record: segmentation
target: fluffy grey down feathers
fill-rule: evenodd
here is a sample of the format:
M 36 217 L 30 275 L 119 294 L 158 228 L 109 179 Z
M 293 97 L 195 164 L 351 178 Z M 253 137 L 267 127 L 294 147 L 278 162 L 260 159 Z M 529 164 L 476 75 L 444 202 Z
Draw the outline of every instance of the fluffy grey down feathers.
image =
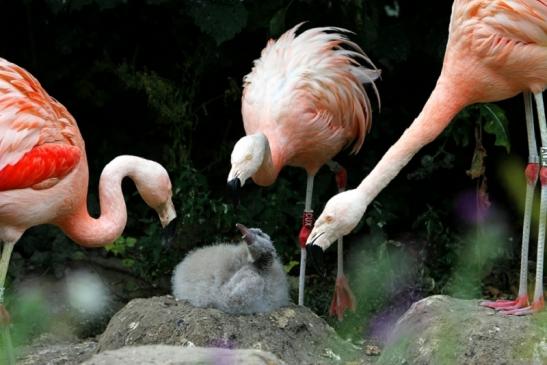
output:
M 174 296 L 178 299 L 183 299 L 198 307 L 214 307 L 226 312 L 236 314 L 244 314 L 262 312 L 267 312 L 282 306 L 288 304 L 288 286 L 287 279 L 269 236 L 256 228 L 249 229 L 242 225 L 237 224 L 243 235 L 243 241 L 239 244 L 228 244 L 222 243 L 194 250 L 187 255 L 175 268 L 172 278 L 172 287 Z

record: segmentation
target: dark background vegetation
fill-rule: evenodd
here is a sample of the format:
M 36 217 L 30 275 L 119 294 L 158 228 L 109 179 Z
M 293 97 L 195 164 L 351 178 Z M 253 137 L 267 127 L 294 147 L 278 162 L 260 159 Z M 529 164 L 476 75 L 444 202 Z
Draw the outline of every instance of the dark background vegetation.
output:
M 130 182 L 123 183 L 130 217 L 123 237 L 105 250 L 87 250 L 73 244 L 55 227 L 37 227 L 29 230 L 15 248 L 24 268 L 10 267 L 12 279 L 26 269 L 63 276 L 63 268 L 69 261 L 84 260 L 91 255 L 120 261 L 124 268 L 158 288 L 149 295 L 168 290 L 166 283 L 175 264 L 192 248 L 211 243 L 238 239 L 235 222 L 264 228 L 273 238 L 290 275 L 297 276 L 299 251 L 297 240 L 305 189 L 305 171 L 293 168 L 284 169 L 276 183 L 267 189 L 246 184 L 241 206 L 234 210 L 225 187 L 230 151 L 243 132 L 240 110 L 242 79 L 270 37 L 276 38 L 298 22 L 307 21 L 303 28 L 331 25 L 347 28 L 356 33 L 350 37 L 364 49 L 383 74 L 377 84 L 381 97 L 381 109 L 374 104 L 373 127 L 360 153 L 353 157 L 342 151 L 338 159 L 349 171 L 349 187 L 355 187 L 420 112 L 439 75 L 447 36 L 451 2 L 434 0 L 412 1 L 376 0 L 185 0 L 34 0 L 0 1 L 3 28 L 0 55 L 32 72 L 50 94 L 62 102 L 74 114 L 86 143 L 90 172 L 90 210 L 98 215 L 97 183 L 102 167 L 118 154 L 134 154 L 158 161 L 168 168 L 174 187 L 174 201 L 179 215 L 174 239 L 166 240 L 152 211 L 145 205 Z M 353 334 L 366 328 L 375 313 L 435 292 L 478 297 L 512 293 L 517 277 L 512 275 L 518 261 L 521 220 L 517 202 L 511 195 L 523 181 L 520 166 L 526 157 L 523 105 L 520 97 L 485 108 L 469 107 L 443 135 L 421 151 L 369 208 L 359 227 L 345 239 L 349 276 L 360 302 L 357 313 L 336 327 Z M 326 315 L 334 280 L 336 249 L 327 252 L 327 278 L 323 279 L 309 269 L 307 302 L 319 315 Z M 333 175 L 324 167 L 316 178 L 314 205 L 317 212 L 336 191 Z M 472 217 L 478 191 L 488 194 L 492 204 L 486 218 L 477 223 Z M 473 154 L 478 158 L 474 135 L 478 132 L 489 157 L 472 165 Z M 505 116 L 510 122 L 511 139 L 505 136 Z M 456 208 L 465 200 L 470 210 L 467 214 Z M 509 141 L 516 162 L 508 164 Z M 479 177 L 472 180 L 466 171 L 472 169 Z M 490 185 L 481 185 L 487 177 Z

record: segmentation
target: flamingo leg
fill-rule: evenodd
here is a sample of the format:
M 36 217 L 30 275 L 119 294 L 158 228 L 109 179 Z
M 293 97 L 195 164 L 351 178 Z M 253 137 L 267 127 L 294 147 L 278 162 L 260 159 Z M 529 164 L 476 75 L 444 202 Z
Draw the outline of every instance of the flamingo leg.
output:
M 312 229 L 314 220 L 313 213 L 311 206 L 313 190 L 314 176 L 309 174 L 307 177 L 307 182 L 305 202 L 305 208 L 303 214 L 303 224 L 299 234 L 299 239 L 301 250 L 299 280 L 298 305 L 304 305 L 305 274 L 306 270 L 306 261 L 307 257 L 306 244 L 307 239 Z
M 512 315 L 526 315 L 536 313 L 542 310 L 544 306 L 543 271 L 544 259 L 544 254 L 547 213 L 547 124 L 544 107 L 542 93 L 534 93 L 540 129 L 542 148 L 541 146 L 541 167 L 540 171 L 541 193 L 538 237 L 536 267 L 536 276 L 533 302 L 528 307 L 514 309 L 502 312 L 503 314 Z
M 482 301 L 481 305 L 495 309 L 505 311 L 513 310 L 526 307 L 530 304 L 528 303 L 527 282 L 529 242 L 532 210 L 535 187 L 537 183 L 539 171 L 539 156 L 537 150 L 536 138 L 534 128 L 531 93 L 525 91 L 524 96 L 526 119 L 529 153 L 529 158 L 525 173 L 527 181 L 527 185 L 525 201 L 524 216 L 522 236 L 521 261 L 519 288 L 518 297 L 514 300 Z
M 343 258 L 343 239 L 342 237 L 337 240 L 337 272 L 334 295 L 330 306 L 329 313 L 332 316 L 337 315 L 338 320 L 342 320 L 345 312 L 348 308 L 355 312 L 356 306 L 356 299 L 350 287 L 347 279 L 344 273 Z M 339 193 L 345 190 L 347 179 L 347 172 L 341 165 L 334 161 L 329 161 L 327 164 L 331 170 L 331 171 L 335 173 Z
M 4 286 L 11 255 L 15 242 L 10 241 L 3 244 L 2 255 L 0 261 L 0 330 L 4 346 L 7 363 L 11 365 L 15 365 L 15 357 L 10 333 L 9 329 L 10 317 L 4 306 Z

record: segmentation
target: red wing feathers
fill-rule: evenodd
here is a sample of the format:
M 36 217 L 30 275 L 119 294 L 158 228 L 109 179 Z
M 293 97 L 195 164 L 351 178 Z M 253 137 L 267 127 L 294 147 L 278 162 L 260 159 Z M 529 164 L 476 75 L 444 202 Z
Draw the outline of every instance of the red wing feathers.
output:
M 68 145 L 66 147 L 78 146 L 83 149 L 83 144 L 75 120 L 63 105 L 47 94 L 38 81 L 29 73 L 20 67 L 1 58 L 0 59 L 0 172 L 9 165 L 15 166 L 23 156 L 37 146 L 48 144 Z M 4 184 L 0 180 L 0 185 Z
M 35 147 L 28 152 L 19 160 L 13 165 L 6 165 L 0 172 L 0 191 L 27 188 L 31 187 L 49 179 L 60 179 L 67 175 L 77 164 L 81 157 L 81 152 L 79 148 L 74 146 L 66 145 L 45 144 L 40 146 Z

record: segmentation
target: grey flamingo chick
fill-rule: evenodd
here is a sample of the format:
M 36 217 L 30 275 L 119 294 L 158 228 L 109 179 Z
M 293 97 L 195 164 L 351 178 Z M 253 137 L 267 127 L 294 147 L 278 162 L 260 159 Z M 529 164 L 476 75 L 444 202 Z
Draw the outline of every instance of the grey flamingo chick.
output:
M 235 224 L 243 236 L 243 241 L 239 244 L 232 244 L 222 243 L 197 249 L 191 252 L 176 266 L 172 278 L 172 288 L 173 294 L 177 299 L 186 300 L 196 307 L 213 307 L 232 314 L 245 314 L 271 311 L 277 308 L 288 304 L 289 300 L 287 279 L 281 263 L 269 236 L 257 228 L 248 228 L 241 224 Z

